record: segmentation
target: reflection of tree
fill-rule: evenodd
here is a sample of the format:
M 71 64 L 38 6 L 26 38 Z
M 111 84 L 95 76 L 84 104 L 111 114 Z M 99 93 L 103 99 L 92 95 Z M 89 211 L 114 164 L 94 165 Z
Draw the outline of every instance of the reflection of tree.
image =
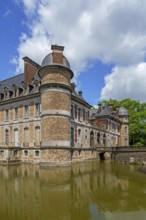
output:
M 146 209 L 145 200 L 143 196 L 143 191 L 142 187 L 146 188 L 145 187 L 145 183 L 142 177 L 142 183 L 139 187 L 139 178 L 137 178 L 140 174 L 130 171 L 130 167 L 122 165 L 116 164 L 116 167 L 113 163 L 103 164 L 99 163 L 99 164 L 92 163 L 93 167 L 90 167 L 91 170 L 89 172 L 88 162 L 84 166 L 84 172 L 78 174 L 76 173 L 72 182 L 72 185 L 74 200 L 78 201 L 78 197 L 81 200 L 86 201 L 86 207 L 92 202 L 98 205 L 99 210 L 109 210 L 114 211 L 120 209 L 124 211 L 133 210 L 138 210 L 140 206 L 141 208 Z M 86 166 L 88 171 L 86 173 Z M 80 165 L 75 165 L 78 166 Z

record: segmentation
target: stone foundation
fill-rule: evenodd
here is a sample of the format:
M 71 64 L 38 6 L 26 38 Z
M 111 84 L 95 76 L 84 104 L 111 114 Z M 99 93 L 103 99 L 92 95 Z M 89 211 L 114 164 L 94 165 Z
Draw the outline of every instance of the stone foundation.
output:
M 60 148 L 56 149 L 44 148 L 14 148 L 16 149 L 13 148 L 9 149 L 0 149 L 0 163 L 5 163 L 9 164 L 16 163 L 25 163 L 38 164 L 46 166 L 58 166 L 71 165 L 71 163 L 80 162 L 86 160 L 99 158 L 96 156 L 98 156 L 96 151 L 91 149 L 82 149 Z
M 116 161 L 128 163 L 140 164 L 144 164 L 146 160 L 146 152 L 131 152 L 127 153 L 120 153 L 113 155 L 113 159 Z
M 73 149 L 72 156 L 72 162 L 78 162 L 91 159 L 97 159 L 97 152 L 93 150 L 88 149 L 90 150 L 78 149 L 79 150 Z

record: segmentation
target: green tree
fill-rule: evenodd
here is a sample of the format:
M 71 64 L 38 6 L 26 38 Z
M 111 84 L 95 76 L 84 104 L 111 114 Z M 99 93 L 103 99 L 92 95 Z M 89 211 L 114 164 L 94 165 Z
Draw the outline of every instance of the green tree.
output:
M 139 101 L 134 100 L 130 99 L 125 99 L 121 101 L 115 100 L 109 99 L 111 100 L 105 100 L 101 103 L 110 104 L 114 105 L 113 106 L 113 108 L 115 111 L 117 107 L 125 107 L 127 110 L 128 108 L 129 118 L 129 142 L 131 146 L 146 146 L 146 103 L 142 103 Z

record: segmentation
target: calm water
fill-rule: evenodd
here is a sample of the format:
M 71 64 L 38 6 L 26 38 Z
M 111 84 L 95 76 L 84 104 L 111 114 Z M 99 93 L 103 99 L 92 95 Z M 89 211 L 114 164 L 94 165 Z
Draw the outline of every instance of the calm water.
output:
M 0 220 L 118 220 L 146 220 L 146 174 L 137 171 L 138 167 L 134 166 L 110 163 L 110 162 L 101 163 L 97 162 L 90 162 L 86 163 L 82 163 L 71 166 L 73 167 L 55 168 L 45 168 L 34 165 L 21 165 L 6 167 L 8 166 L 0 166 Z

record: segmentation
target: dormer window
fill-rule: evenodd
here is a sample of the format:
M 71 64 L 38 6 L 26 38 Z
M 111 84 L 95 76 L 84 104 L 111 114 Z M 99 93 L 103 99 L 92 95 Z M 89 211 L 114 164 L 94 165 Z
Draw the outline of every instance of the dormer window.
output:
M 13 96 L 13 91 L 9 91 L 9 98 L 12 98 Z
M 18 89 L 19 95 L 19 96 L 23 95 L 23 90 L 24 89 L 20 88 Z
M 13 96 L 16 97 L 17 95 L 17 87 L 14 83 L 13 86 L 12 85 L 14 93 Z
M 1 101 L 4 100 L 4 94 L 2 93 L 0 93 L 0 99 Z
M 25 83 L 24 88 L 24 93 L 26 96 L 27 92 L 27 85 Z
M 29 85 L 29 93 L 32 93 L 34 87 L 31 85 Z

